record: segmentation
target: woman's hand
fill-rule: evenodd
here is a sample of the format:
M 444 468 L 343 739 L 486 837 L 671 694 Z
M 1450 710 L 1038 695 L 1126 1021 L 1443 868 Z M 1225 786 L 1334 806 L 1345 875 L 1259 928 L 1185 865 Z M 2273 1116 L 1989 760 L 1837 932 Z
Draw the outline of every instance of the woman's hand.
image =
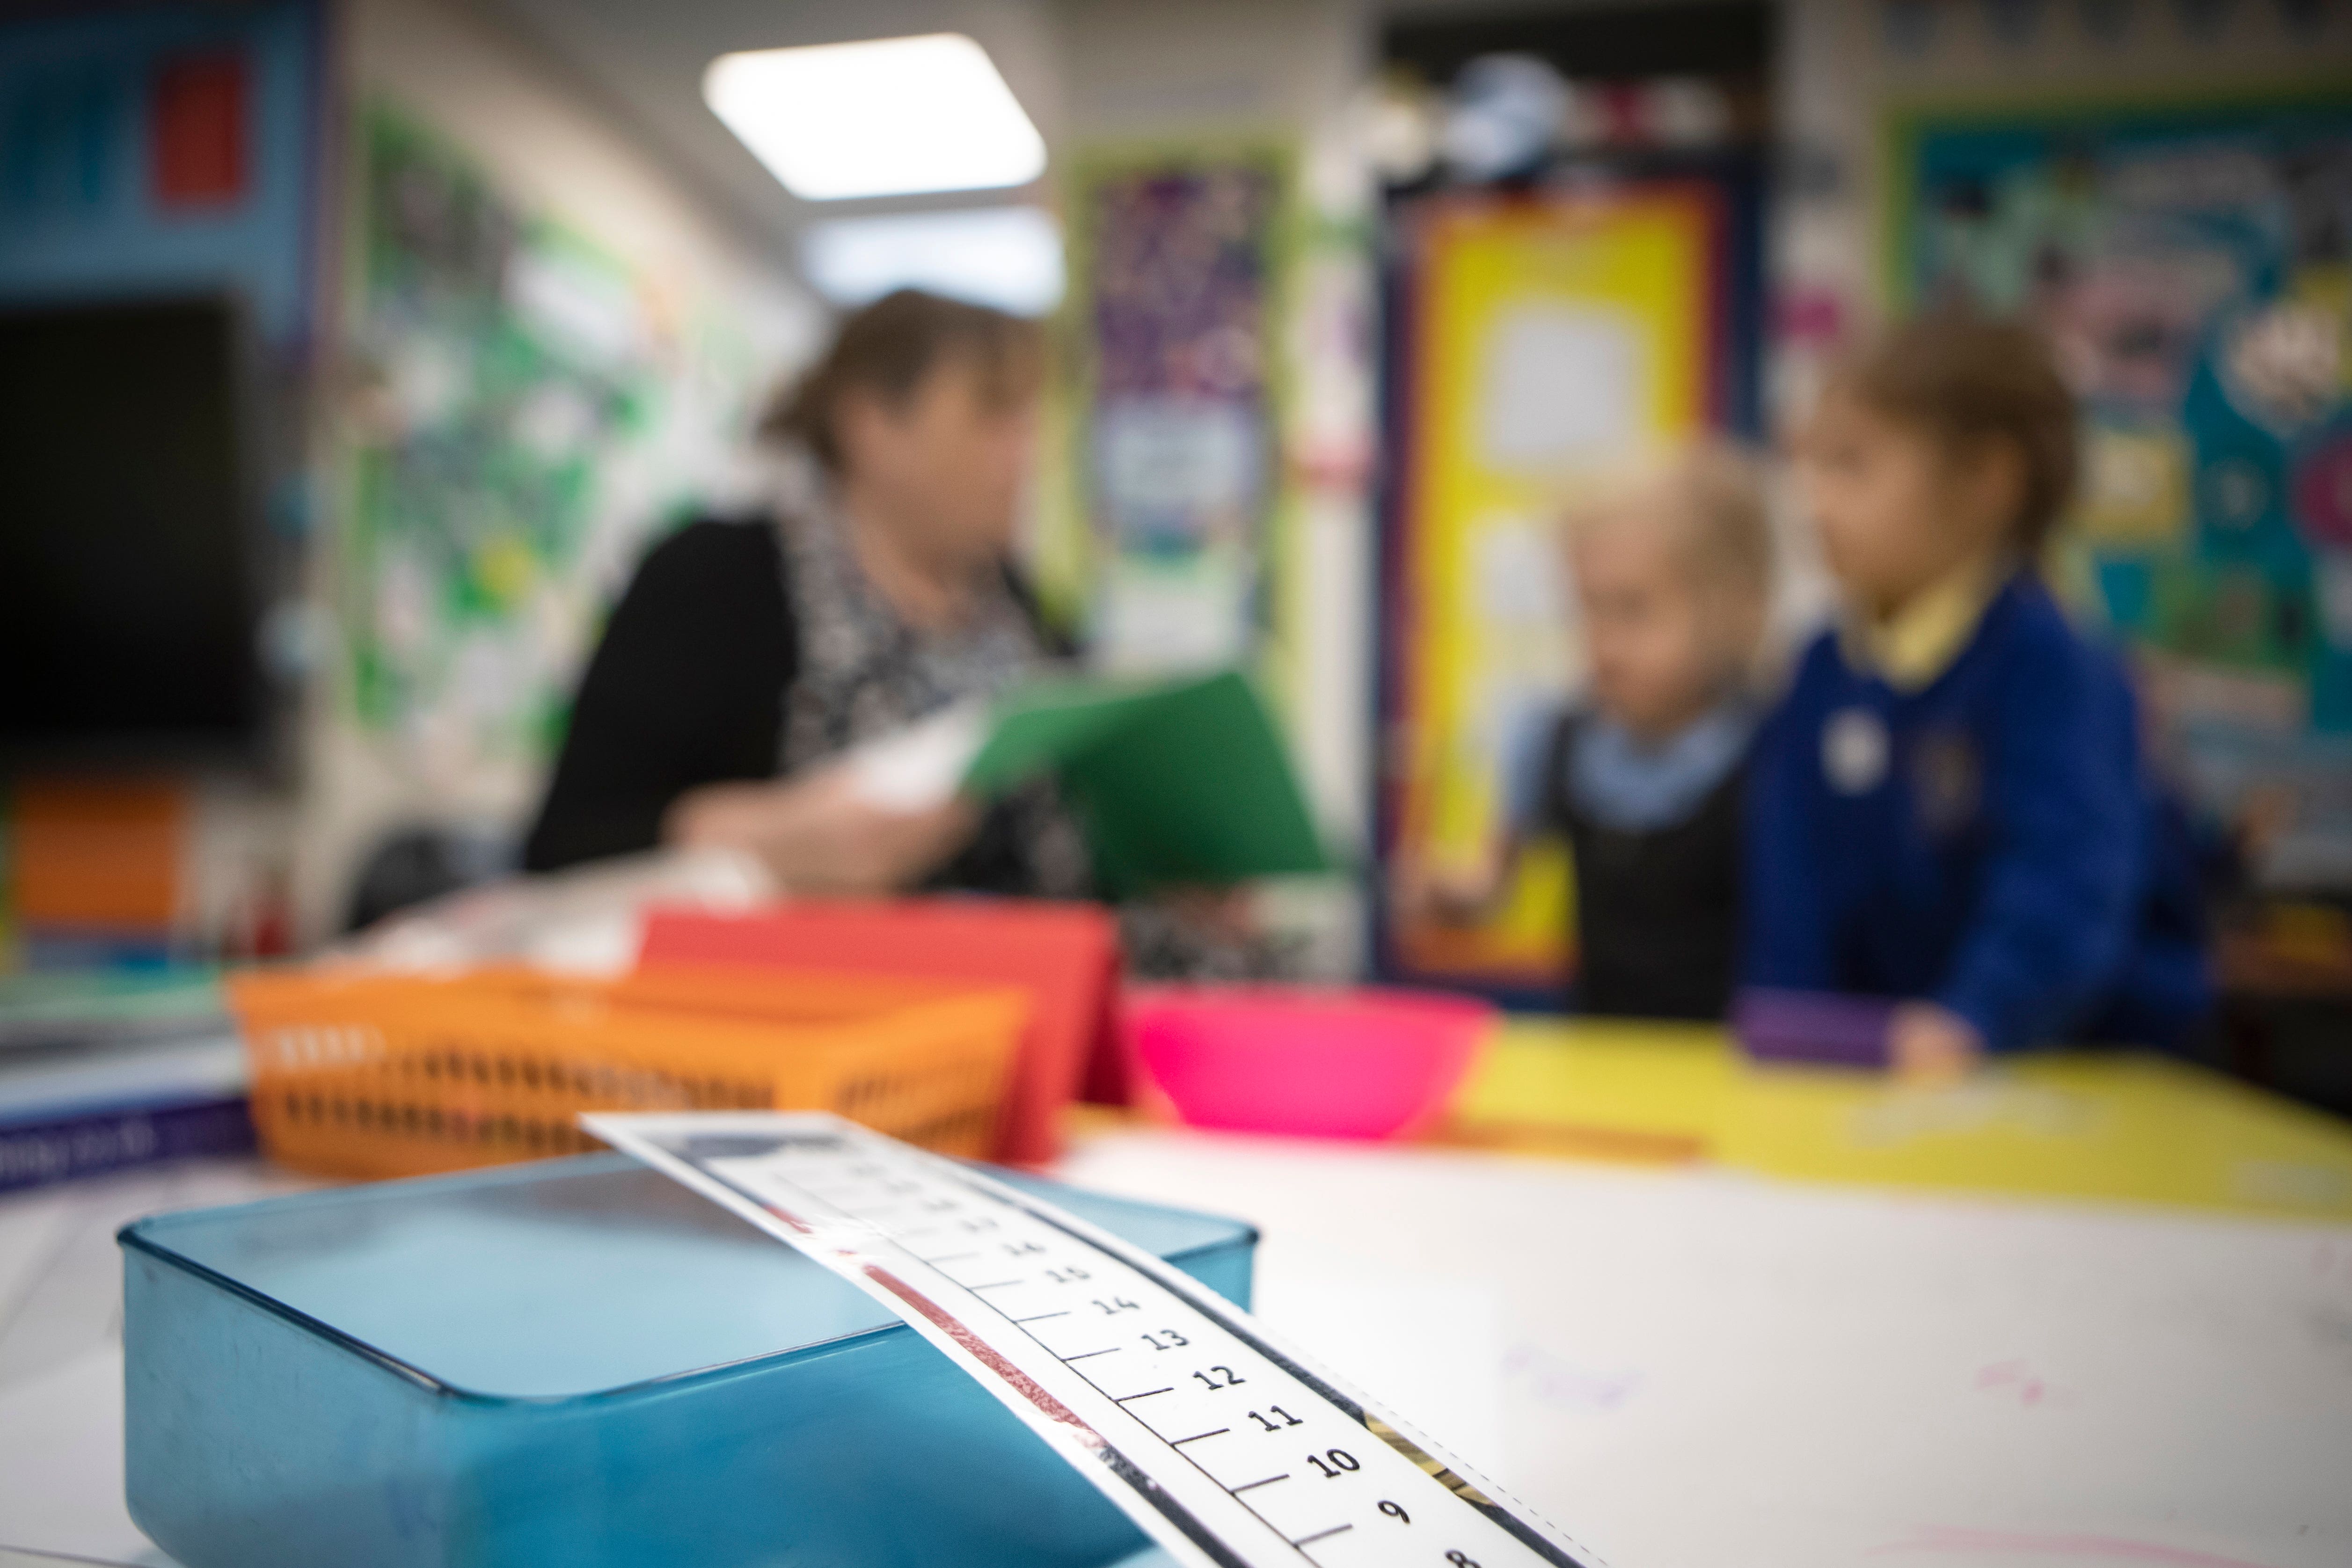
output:
M 892 893 L 912 886 L 951 859 L 977 832 L 981 812 L 971 802 L 960 798 L 937 807 L 907 812 L 877 806 L 861 794 L 848 768 L 829 765 L 785 780 L 705 786 L 680 798 L 665 821 L 664 841 L 682 848 L 727 847 L 757 854 L 788 892 L 865 894 Z
M 1916 1001 L 1898 1006 L 1890 1019 L 1887 1035 L 1889 1066 L 1898 1079 L 1926 1086 L 1955 1083 L 1967 1076 L 1985 1055 L 1985 1043 L 1976 1029 L 1962 1017 L 1933 1003 Z

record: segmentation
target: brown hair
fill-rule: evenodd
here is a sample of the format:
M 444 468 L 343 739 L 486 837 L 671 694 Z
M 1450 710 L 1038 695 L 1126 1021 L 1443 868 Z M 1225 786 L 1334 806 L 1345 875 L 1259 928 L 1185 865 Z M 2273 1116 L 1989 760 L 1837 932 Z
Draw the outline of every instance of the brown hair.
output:
M 2011 540 L 2029 554 L 2036 553 L 2073 497 L 2078 460 L 2075 404 L 2042 334 L 2021 321 L 1988 318 L 1962 310 L 1943 310 L 1902 323 L 1837 372 L 1829 387 L 1887 416 L 1918 428 L 1955 450 L 2001 441 L 2013 446 L 2019 456 L 2021 486 Z
M 842 459 L 835 423 L 844 396 L 861 392 L 875 396 L 892 407 L 901 407 L 936 367 L 947 360 L 967 360 L 981 370 L 983 394 L 993 402 L 1011 402 L 1033 393 L 1043 376 L 1044 341 L 1038 323 L 992 308 L 909 288 L 896 291 L 853 313 L 841 324 L 826 353 L 769 404 L 757 424 L 761 436 L 803 444 L 828 472 L 838 472 Z

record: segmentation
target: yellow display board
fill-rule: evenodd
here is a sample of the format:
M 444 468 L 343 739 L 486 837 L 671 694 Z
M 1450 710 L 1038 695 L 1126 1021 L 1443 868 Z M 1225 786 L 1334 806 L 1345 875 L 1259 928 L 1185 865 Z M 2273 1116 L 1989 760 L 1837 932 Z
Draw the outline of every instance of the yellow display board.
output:
M 1399 583 L 1390 631 L 1398 650 L 1392 700 L 1403 743 L 1391 852 L 1438 864 L 1474 862 L 1501 828 L 1497 762 L 1515 722 L 1572 685 L 1579 673 L 1571 604 L 1557 554 L 1557 519 L 1564 504 L 1644 455 L 1705 426 L 1716 413 L 1723 244 L 1720 203 L 1706 188 L 1658 183 L 1588 193 L 1438 198 L 1415 212 L 1408 227 L 1412 277 L 1405 387 L 1411 410 L 1403 477 Z M 1405 926 L 1391 931 L 1392 967 L 1421 976 L 1525 986 L 1557 984 L 1569 963 L 1566 861 L 1557 850 L 1530 861 L 1503 915 L 1482 930 Z
M 1513 1021 L 1498 1034 L 1459 1097 L 1445 1139 L 1507 1151 L 1719 1164 L 1783 1177 L 2165 1204 L 2305 1218 L 2352 1220 L 2352 1126 L 2184 1063 L 2132 1053 L 2046 1053 L 2009 1059 L 1953 1087 L 1913 1087 L 1860 1070 L 1753 1064 L 1716 1029 L 1613 1022 Z

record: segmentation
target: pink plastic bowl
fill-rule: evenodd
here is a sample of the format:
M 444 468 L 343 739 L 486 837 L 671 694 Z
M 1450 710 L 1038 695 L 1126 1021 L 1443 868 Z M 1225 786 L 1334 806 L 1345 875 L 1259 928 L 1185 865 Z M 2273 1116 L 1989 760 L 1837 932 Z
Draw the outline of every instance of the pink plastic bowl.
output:
M 1125 1026 L 1137 1056 L 1187 1123 L 1198 1126 L 1298 1135 L 1366 1139 L 1390 1138 L 1423 1124 L 1442 1110 L 1493 1024 L 1496 1010 L 1486 1004 L 1443 994 L 1386 989 L 1327 990 L 1239 987 L 1161 988 L 1129 994 Z

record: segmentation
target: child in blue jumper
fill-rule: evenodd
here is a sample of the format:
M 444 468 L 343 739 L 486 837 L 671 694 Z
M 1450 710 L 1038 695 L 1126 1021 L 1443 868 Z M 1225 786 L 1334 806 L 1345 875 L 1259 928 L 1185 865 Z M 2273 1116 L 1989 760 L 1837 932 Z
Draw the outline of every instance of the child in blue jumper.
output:
M 2075 408 L 2040 338 L 2021 327 L 1951 314 L 1905 325 L 1835 376 L 1798 446 L 1798 473 L 1829 567 L 1844 592 L 1846 620 L 1806 651 L 1787 697 L 1759 736 L 1748 782 L 1744 982 L 1752 988 L 1859 993 L 1896 1000 L 1886 1036 L 1890 1065 L 1912 1076 L 1950 1077 L 1990 1052 L 2068 1038 L 2171 1044 L 2205 1013 L 2210 998 L 2187 862 L 2169 852 L 2162 807 L 2141 756 L 2133 694 L 2116 658 L 2077 635 L 2031 564 L 2070 497 L 2075 466 Z

